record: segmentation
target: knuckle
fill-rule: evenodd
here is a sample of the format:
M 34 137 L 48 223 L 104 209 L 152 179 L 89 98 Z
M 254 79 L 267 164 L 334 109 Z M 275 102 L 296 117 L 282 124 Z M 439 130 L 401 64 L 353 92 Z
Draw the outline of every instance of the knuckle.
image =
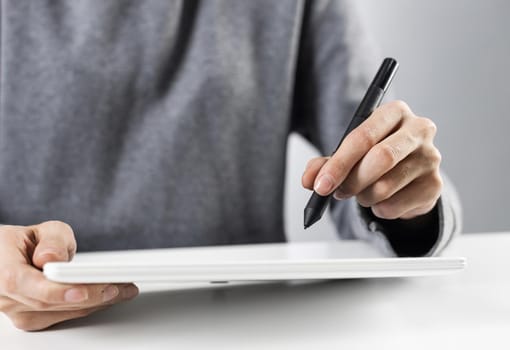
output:
M 434 145 L 430 144 L 425 144 L 419 148 L 416 157 L 417 160 L 421 166 L 429 170 L 434 170 L 439 169 L 440 165 L 442 161 L 442 155 L 438 149 Z
M 439 192 L 442 190 L 444 183 L 443 185 L 443 180 L 439 172 L 434 172 L 431 178 L 431 184 L 432 188 Z
M 399 156 L 399 149 L 391 145 L 387 144 L 381 144 L 377 146 L 377 158 L 387 166 L 390 167 L 394 165 L 398 162 Z
M 356 137 L 359 142 L 362 142 L 362 146 L 366 148 L 370 148 L 372 147 L 378 142 L 377 131 L 376 129 L 368 125 L 363 124 L 358 128 L 357 132 L 352 137 Z
M 74 232 L 71 226 L 68 224 L 62 221 L 55 220 L 53 221 L 46 222 L 48 223 L 55 226 L 56 230 L 63 236 L 64 236 L 66 242 L 68 242 L 69 246 L 69 256 L 72 258 L 76 250 L 76 242 Z
M 68 224 L 62 221 L 58 220 L 51 220 L 44 222 L 47 224 L 59 226 L 65 227 L 69 226 Z
M 321 166 L 330 158 L 328 157 L 316 157 L 307 161 L 305 168 L 305 170 L 309 170 L 309 169 L 318 167 L 319 165 Z
M 374 184 L 373 192 L 374 194 L 374 200 L 377 202 L 386 199 L 391 196 L 393 188 L 391 181 L 385 180 L 380 180 Z
M 431 135 L 436 135 L 437 131 L 437 126 L 435 122 L 428 118 L 423 118 L 424 120 L 425 126 Z
M 399 111 L 401 115 L 407 115 L 411 114 L 411 110 L 408 104 L 405 102 L 401 100 L 394 100 L 389 103 L 389 106 L 394 109 Z
M 442 161 L 442 156 L 440 152 L 437 148 L 434 147 L 430 152 L 429 157 L 430 162 L 434 168 L 438 168 Z
M 436 135 L 437 131 L 437 126 L 431 119 L 423 117 L 417 117 L 417 119 L 416 120 L 419 126 L 418 127 L 420 134 L 424 136 L 425 137 L 433 137 Z
M 306 171 L 311 168 L 312 168 L 312 167 L 316 161 L 316 158 L 311 158 L 313 159 L 308 160 L 305 166 L 305 171 Z
M 66 223 L 61 221 L 58 221 L 58 222 L 61 227 L 62 232 L 66 235 L 72 237 L 74 237 L 74 232 L 72 228 L 69 224 Z
M 43 224 L 54 226 L 61 234 L 68 235 L 73 235 L 74 237 L 74 233 L 71 226 L 68 224 L 62 221 L 56 220 L 52 220 L 44 223 Z

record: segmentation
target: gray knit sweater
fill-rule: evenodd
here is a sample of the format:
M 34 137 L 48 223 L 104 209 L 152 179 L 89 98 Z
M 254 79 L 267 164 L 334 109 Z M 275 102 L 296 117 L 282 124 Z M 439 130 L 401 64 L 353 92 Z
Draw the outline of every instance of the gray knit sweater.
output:
M 0 222 L 27 225 L 51 219 L 64 220 L 74 228 L 80 250 L 95 250 L 268 242 L 285 241 L 282 210 L 287 136 L 294 131 L 300 133 L 326 155 L 334 149 L 380 60 L 371 53 L 351 5 L 344 1 L 262 0 L 233 1 L 108 0 L 5 0 L 1 2 L 0 123 Z M 355 201 L 335 202 L 332 212 L 340 237 L 366 239 L 391 253 L 383 227 L 368 216 L 363 218 Z M 447 187 L 436 209 L 438 220 L 431 234 L 438 237 L 427 253 L 437 253 L 459 227 L 459 210 Z

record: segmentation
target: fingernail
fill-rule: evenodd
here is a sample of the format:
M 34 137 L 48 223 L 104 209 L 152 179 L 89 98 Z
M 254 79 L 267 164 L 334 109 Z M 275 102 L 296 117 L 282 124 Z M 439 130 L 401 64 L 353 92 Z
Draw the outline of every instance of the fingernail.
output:
M 119 290 L 118 287 L 111 285 L 107 287 L 106 287 L 103 292 L 103 302 L 105 302 L 109 301 L 113 299 L 119 294 Z
M 139 294 L 139 291 L 137 287 L 133 285 L 128 285 L 130 286 L 125 287 L 122 292 L 124 300 L 125 299 L 129 299 L 133 298 Z
M 333 188 L 333 181 L 330 175 L 326 174 L 321 176 L 315 184 L 314 188 L 315 192 L 316 192 L 321 195 L 327 195 Z
M 66 302 L 75 303 L 84 302 L 87 298 L 87 296 L 85 292 L 81 290 L 76 288 L 72 288 L 72 289 L 67 290 L 64 295 L 64 298 Z

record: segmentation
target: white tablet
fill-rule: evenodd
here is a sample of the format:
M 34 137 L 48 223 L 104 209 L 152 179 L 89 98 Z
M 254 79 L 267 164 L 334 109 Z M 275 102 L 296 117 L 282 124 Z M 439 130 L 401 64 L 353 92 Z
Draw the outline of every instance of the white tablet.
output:
M 461 257 L 391 258 L 385 257 L 370 245 L 360 241 L 339 241 L 337 242 L 310 242 L 222 246 L 190 248 L 179 248 L 82 253 L 78 253 L 71 263 L 47 263 L 44 267 L 44 274 L 50 280 L 67 283 L 112 283 L 135 282 L 212 282 L 290 280 L 396 277 L 434 275 L 456 272 L 465 268 L 465 259 Z

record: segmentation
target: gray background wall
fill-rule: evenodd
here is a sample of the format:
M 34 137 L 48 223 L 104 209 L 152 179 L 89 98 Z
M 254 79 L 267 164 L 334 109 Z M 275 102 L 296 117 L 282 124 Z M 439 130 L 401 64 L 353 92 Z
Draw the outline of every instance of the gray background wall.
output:
M 363 20 L 379 50 L 381 58 L 391 55 L 400 61 L 400 69 L 392 87 L 394 96 L 409 103 L 415 113 L 433 119 L 439 127 L 436 142 L 443 156 L 443 168 L 455 182 L 463 203 L 464 213 L 464 232 L 497 231 L 510 230 L 510 138 L 510 114 L 508 108 L 510 96 L 510 2 L 502 0 L 439 0 L 419 1 L 397 0 L 356 0 Z M 326 220 L 305 232 L 302 228 L 302 210 L 310 194 L 300 188 L 300 178 L 306 161 L 316 153 L 296 135 L 289 140 L 286 219 L 287 231 L 292 239 L 301 240 L 330 239 L 335 237 L 330 221 Z

